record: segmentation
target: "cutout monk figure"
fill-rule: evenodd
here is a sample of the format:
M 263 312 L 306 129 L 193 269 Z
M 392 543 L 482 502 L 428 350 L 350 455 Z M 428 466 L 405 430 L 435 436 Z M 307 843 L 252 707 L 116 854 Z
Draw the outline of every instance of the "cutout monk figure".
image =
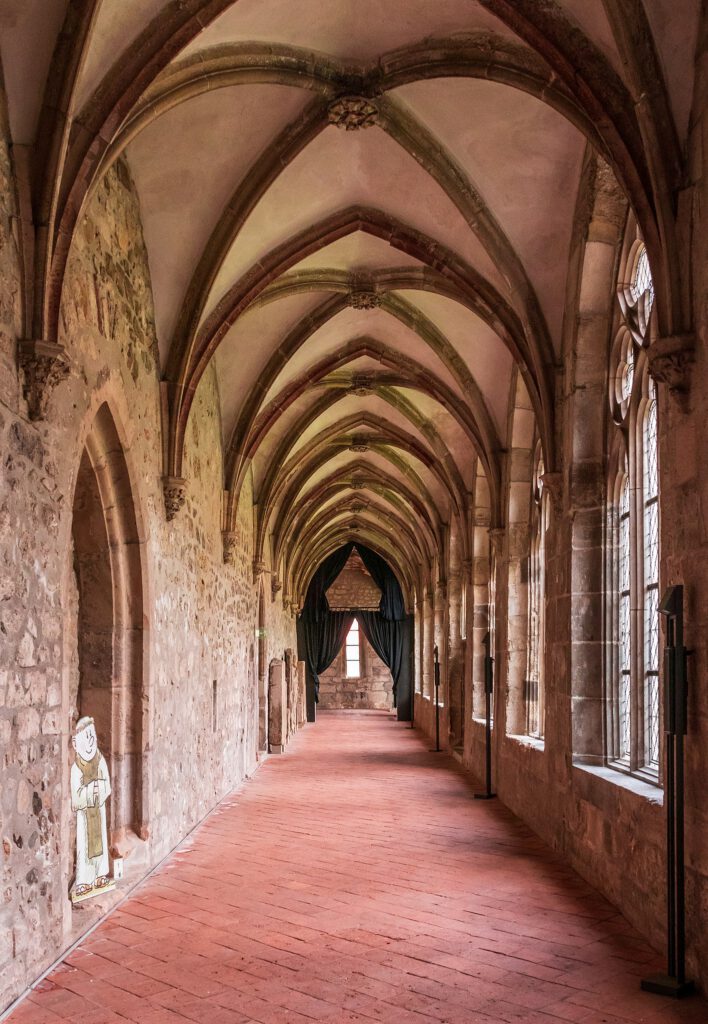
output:
M 71 768 L 71 805 L 77 816 L 77 833 L 76 876 L 71 892 L 72 901 L 77 902 L 113 888 L 115 883 L 109 876 L 109 858 L 106 819 L 106 800 L 112 791 L 106 762 L 99 750 L 93 717 L 82 717 L 77 723 L 72 741 L 75 753 L 75 761 Z

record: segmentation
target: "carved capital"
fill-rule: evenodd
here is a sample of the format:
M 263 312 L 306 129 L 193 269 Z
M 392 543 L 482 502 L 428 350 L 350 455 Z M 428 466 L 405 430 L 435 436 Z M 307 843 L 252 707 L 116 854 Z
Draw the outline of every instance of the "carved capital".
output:
M 163 491 L 165 506 L 166 517 L 167 521 L 173 521 L 184 505 L 186 500 L 187 483 L 185 478 L 167 476 L 162 478 Z
M 271 590 L 272 600 L 275 600 L 277 595 L 282 589 L 282 584 L 278 578 L 279 577 L 273 576 L 271 580 Z
M 556 471 L 543 473 L 540 478 L 544 488 L 547 490 L 555 519 L 559 519 L 562 514 L 563 485 L 562 474 Z
M 236 531 L 222 530 L 223 554 L 223 558 L 224 564 L 232 565 L 235 561 L 238 535 Z
M 376 105 L 368 98 L 356 95 L 344 95 L 331 102 L 328 109 L 328 122 L 345 131 L 354 131 L 369 128 L 378 124 L 379 114 Z
M 691 371 L 695 358 L 695 336 L 691 334 L 669 336 L 657 339 L 647 350 L 649 365 L 649 371 L 653 379 L 658 383 L 667 385 L 671 394 L 680 400 L 684 399 L 690 388 Z
M 70 367 L 66 350 L 59 344 L 39 339 L 26 339 L 19 342 L 19 364 L 23 374 L 23 394 L 28 406 L 29 418 L 34 421 L 45 418 L 48 403 L 54 388 L 68 376 Z
M 254 560 L 252 564 L 253 579 L 254 583 L 257 583 L 260 577 L 266 570 L 266 565 L 265 561 L 261 560 Z

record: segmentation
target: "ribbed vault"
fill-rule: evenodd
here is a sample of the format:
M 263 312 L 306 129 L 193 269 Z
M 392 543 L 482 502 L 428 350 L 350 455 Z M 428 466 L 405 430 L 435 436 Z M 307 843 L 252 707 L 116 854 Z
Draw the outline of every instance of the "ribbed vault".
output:
M 391 562 L 411 604 L 433 586 L 454 534 L 458 562 L 474 557 L 474 524 L 504 527 L 515 392 L 520 374 L 548 473 L 562 470 L 557 445 L 562 352 L 567 331 L 568 257 L 588 148 L 605 162 L 633 208 L 651 260 L 661 335 L 689 332 L 692 313 L 677 276 L 682 243 L 674 227 L 690 95 L 680 47 L 693 50 L 700 3 L 686 0 L 681 26 L 665 36 L 651 30 L 671 17 L 671 0 L 652 0 L 651 16 L 641 3 L 510 0 L 328 0 L 201 0 L 129 2 L 94 0 L 80 4 L 31 0 L 18 15 L 3 58 L 22 207 L 39 231 L 21 233 L 27 283 L 23 297 L 26 338 L 57 346 L 63 278 L 77 225 L 103 176 L 120 160 L 137 188 L 149 256 L 163 381 L 163 470 L 170 518 L 190 493 L 184 467 L 190 412 L 205 374 L 218 382 L 223 444 L 223 527 L 227 559 L 244 501 L 255 506 L 255 572 L 269 571 L 296 608 L 318 562 L 347 540 L 360 540 Z

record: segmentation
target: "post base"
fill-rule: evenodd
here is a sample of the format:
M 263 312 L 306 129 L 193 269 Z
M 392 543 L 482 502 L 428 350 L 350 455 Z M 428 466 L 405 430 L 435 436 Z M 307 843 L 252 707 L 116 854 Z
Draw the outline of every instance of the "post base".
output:
M 648 992 L 678 999 L 683 998 L 695 993 L 695 987 L 693 981 L 686 981 L 680 982 L 675 978 L 665 974 L 658 974 L 641 981 L 641 989 Z

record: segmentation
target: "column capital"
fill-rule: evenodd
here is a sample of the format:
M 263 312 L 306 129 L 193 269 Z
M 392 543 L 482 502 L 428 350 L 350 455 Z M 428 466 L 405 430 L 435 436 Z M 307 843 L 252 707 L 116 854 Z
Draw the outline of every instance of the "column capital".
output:
M 562 514 L 563 500 L 563 478 L 562 473 L 558 471 L 543 473 L 540 478 L 543 486 L 548 492 L 553 512 L 554 520 L 559 520 Z
M 34 421 L 46 418 L 48 402 L 55 387 L 68 376 L 70 369 L 68 354 L 62 345 L 42 339 L 21 339 L 18 346 L 18 361 L 23 377 L 23 394 L 28 407 L 29 418 Z
M 237 531 L 231 530 L 222 530 L 223 558 L 224 564 L 234 565 L 238 539 Z
M 688 333 L 666 336 L 655 340 L 647 350 L 649 371 L 654 381 L 667 386 L 671 395 L 685 408 L 686 399 L 690 388 L 692 367 L 695 360 L 696 339 L 694 334 Z
M 185 478 L 170 476 L 163 476 L 162 481 L 166 517 L 167 521 L 171 521 L 175 519 L 177 515 L 184 505 L 186 500 L 187 486 L 187 482 Z

